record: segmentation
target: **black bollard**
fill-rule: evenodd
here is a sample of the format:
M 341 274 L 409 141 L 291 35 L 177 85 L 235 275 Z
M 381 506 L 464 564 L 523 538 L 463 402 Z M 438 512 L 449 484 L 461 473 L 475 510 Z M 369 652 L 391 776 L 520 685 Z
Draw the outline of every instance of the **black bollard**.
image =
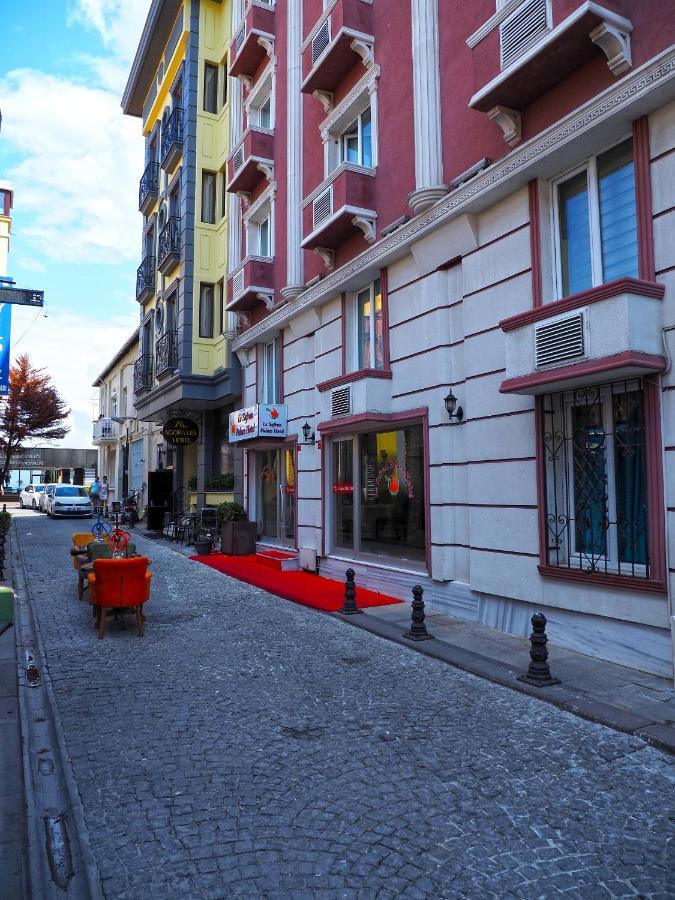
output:
M 412 589 L 413 597 L 411 619 L 411 626 L 409 631 L 405 632 L 402 636 L 407 639 L 417 641 L 432 639 L 434 637 L 427 630 L 425 623 L 425 607 L 423 599 L 423 588 L 419 585 L 415 585 Z
M 560 683 L 560 680 L 552 677 L 547 660 L 548 658 L 547 643 L 548 639 L 545 632 L 547 618 L 541 613 L 536 613 L 531 617 L 532 631 L 530 638 L 531 645 L 530 652 L 530 663 L 526 674 L 518 676 L 518 680 L 538 687 L 551 686 Z
M 346 570 L 345 598 L 343 608 L 338 611 L 344 615 L 362 614 L 362 610 L 358 609 L 356 599 L 355 572 L 350 568 Z

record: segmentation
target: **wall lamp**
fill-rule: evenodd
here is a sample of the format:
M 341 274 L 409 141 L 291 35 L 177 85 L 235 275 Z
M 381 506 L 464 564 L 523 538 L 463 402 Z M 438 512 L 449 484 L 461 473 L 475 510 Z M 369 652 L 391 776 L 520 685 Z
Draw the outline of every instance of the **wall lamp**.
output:
M 301 428 L 304 439 L 304 445 L 315 445 L 315 433 L 312 429 L 307 420 Z
M 462 421 L 464 414 L 462 407 L 457 405 L 458 402 L 456 397 L 451 390 L 444 399 L 444 402 L 446 410 L 450 419 L 456 418 L 458 422 Z

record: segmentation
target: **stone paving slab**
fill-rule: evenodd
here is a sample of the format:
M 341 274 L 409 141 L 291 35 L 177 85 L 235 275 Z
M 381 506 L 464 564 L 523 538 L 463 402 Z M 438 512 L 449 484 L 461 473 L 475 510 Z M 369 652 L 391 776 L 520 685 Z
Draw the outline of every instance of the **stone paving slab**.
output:
M 106 898 L 128 898 L 449 897 L 668 897 L 671 892 L 674 761 L 633 736 L 620 734 L 347 625 L 338 619 L 282 600 L 188 560 L 164 546 L 139 538 L 140 549 L 152 557 L 152 598 L 146 609 L 146 637 L 140 640 L 130 619 L 125 629 L 112 620 L 103 641 L 97 640 L 88 605 L 77 601 L 75 575 L 66 556 L 73 524 L 37 518 L 16 521 L 29 567 L 30 592 L 89 837 Z

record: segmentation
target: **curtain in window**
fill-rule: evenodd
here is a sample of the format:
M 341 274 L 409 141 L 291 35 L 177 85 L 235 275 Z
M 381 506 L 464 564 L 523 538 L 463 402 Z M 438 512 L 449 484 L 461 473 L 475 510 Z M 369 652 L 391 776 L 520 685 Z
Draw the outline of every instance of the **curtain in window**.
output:
M 358 334 L 358 369 L 367 369 L 373 367 L 371 352 L 371 310 L 372 306 L 371 301 L 370 288 L 358 293 L 357 302 Z
M 598 174 L 603 276 L 604 282 L 625 276 L 638 277 L 637 227 L 634 171 L 632 141 L 627 141 L 598 158 Z
M 204 110 L 211 113 L 217 113 L 217 96 L 218 74 L 218 67 L 207 63 L 204 70 Z
M 214 286 L 202 284 L 200 291 L 199 322 L 199 336 L 205 338 L 213 338 L 214 309 Z
M 608 500 L 607 496 L 606 463 L 606 438 L 603 423 L 603 404 L 599 399 L 594 402 L 589 397 L 589 401 L 572 409 L 575 536 L 576 551 L 585 558 L 584 562 L 594 570 L 598 559 L 607 555 Z
M 202 172 L 202 221 L 206 223 L 215 224 L 216 188 L 216 177 L 215 173 L 209 172 Z
M 620 563 L 647 565 L 647 504 L 645 466 L 645 441 L 642 391 L 632 391 L 614 395 L 613 400 L 615 468 L 618 545 Z
M 589 217 L 589 200 L 587 176 L 585 171 L 558 186 L 558 193 L 560 228 L 560 245 L 563 295 L 568 296 L 593 286 Z

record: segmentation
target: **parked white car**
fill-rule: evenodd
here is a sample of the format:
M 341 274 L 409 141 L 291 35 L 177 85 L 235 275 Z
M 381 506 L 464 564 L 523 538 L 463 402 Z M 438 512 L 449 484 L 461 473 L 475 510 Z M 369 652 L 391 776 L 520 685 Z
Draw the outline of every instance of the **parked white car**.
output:
M 47 515 L 53 517 L 59 515 L 81 515 L 92 516 L 92 505 L 88 493 L 82 486 L 66 484 L 58 484 L 47 496 L 45 502 Z
M 20 509 L 31 508 L 34 510 L 38 509 L 41 494 L 45 491 L 47 485 L 43 484 L 28 484 L 21 490 L 19 498 Z
M 38 509 L 43 512 L 47 512 L 47 508 L 46 503 L 50 495 L 58 485 L 55 483 L 49 483 L 45 486 L 45 490 L 40 494 L 38 502 Z

